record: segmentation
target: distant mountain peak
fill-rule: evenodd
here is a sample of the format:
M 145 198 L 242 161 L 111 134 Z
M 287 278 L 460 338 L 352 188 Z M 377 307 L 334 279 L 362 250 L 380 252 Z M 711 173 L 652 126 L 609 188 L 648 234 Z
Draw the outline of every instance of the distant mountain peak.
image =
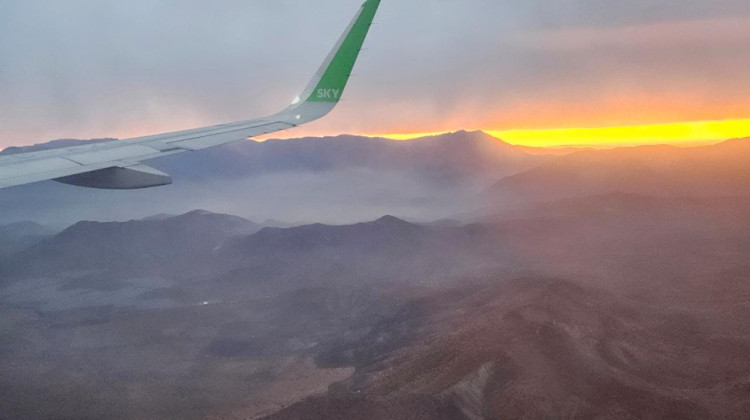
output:
M 386 215 L 376 220 L 375 223 L 386 224 L 410 224 L 410 223 L 404 220 L 391 215 Z
M 241 217 L 227 214 L 214 212 L 206 210 L 200 209 L 196 209 L 183 214 L 178 215 L 167 218 L 172 220 L 179 219 L 207 218 L 214 217 L 220 217 L 229 219 L 246 220 Z
M 484 136 L 489 136 L 488 134 L 483 131 L 479 130 L 460 130 L 447 134 L 463 135 Z
M 464 141 L 468 140 L 477 141 L 487 141 L 508 144 L 499 138 L 491 135 L 483 131 L 479 130 L 468 131 L 466 130 L 458 130 L 460 131 L 450 132 L 432 137 L 424 137 L 429 140 L 430 138 L 462 140 Z

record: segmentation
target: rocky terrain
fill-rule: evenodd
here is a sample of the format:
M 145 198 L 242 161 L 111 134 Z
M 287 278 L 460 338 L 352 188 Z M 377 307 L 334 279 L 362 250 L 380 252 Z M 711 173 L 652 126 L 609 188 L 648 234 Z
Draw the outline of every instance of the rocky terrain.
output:
M 81 221 L 58 230 L 31 221 L 0 226 L 0 418 L 223 419 L 286 419 L 745 418 L 750 405 L 750 202 L 746 189 L 745 140 L 700 149 L 644 148 L 609 151 L 574 151 L 560 156 L 540 155 L 532 164 L 520 153 L 521 170 L 478 196 L 492 198 L 473 211 L 426 223 L 405 217 L 379 215 L 361 222 L 322 223 L 256 222 L 235 216 L 204 211 L 176 212 L 166 207 L 152 216 L 122 221 Z M 296 152 L 307 174 L 347 165 L 347 159 L 375 167 L 406 165 L 373 152 L 351 150 L 341 155 L 315 144 L 313 156 L 279 142 L 267 149 L 289 161 Z M 456 154 L 440 162 L 452 167 L 491 165 Z M 414 144 L 414 157 L 442 147 Z M 425 175 L 429 158 L 418 164 Z M 450 135 L 435 142 L 452 143 Z
M 731 335 L 711 329 L 709 322 L 692 311 L 672 312 L 617 298 L 598 290 L 555 279 L 524 278 L 443 291 L 414 300 L 360 341 L 323 354 L 319 361 L 325 366 L 356 365 L 355 375 L 331 388 L 327 396 L 308 399 L 269 418 L 277 419 L 350 418 L 384 419 L 437 418 L 741 418 L 750 403 L 750 395 L 747 391 L 750 368 L 746 360 L 750 347 L 750 329 L 736 324 Z

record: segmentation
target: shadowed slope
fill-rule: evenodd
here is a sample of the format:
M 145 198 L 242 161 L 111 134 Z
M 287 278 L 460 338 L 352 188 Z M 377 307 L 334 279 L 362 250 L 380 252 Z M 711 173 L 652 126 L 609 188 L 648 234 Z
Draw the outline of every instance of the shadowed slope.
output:
M 337 349 L 321 359 L 352 362 L 358 369 L 354 377 L 331 389 L 327 397 L 307 400 L 270 418 L 338 419 L 359 411 L 361 419 L 431 418 L 430 407 L 439 409 L 444 418 L 536 418 L 559 417 L 592 418 L 698 418 L 737 416 L 749 406 L 750 396 L 736 393 L 746 385 L 750 367 L 745 358 L 750 350 L 746 336 L 714 336 L 681 315 L 669 315 L 621 301 L 610 295 L 560 280 L 523 279 L 515 281 L 437 293 L 412 302 L 394 317 L 380 324 L 362 342 Z

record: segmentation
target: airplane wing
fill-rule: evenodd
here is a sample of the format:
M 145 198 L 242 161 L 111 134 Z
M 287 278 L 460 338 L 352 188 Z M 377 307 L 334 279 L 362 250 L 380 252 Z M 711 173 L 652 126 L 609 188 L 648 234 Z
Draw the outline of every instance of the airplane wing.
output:
M 200 150 L 296 127 L 323 117 L 333 109 L 340 99 L 378 8 L 381 0 L 366 0 L 349 26 L 304 91 L 296 97 L 290 106 L 277 114 L 264 118 L 136 138 L 5 156 L 0 156 L 0 189 L 47 180 L 52 180 L 85 187 L 108 189 L 131 189 L 146 188 L 170 184 L 172 179 L 168 175 L 140 163 L 146 160 L 188 151 Z

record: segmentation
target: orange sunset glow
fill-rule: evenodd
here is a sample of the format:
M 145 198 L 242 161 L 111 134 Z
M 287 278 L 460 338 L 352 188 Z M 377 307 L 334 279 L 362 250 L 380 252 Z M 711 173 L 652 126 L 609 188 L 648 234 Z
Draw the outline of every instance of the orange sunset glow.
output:
M 606 148 L 652 144 L 695 146 L 750 136 L 750 75 L 745 68 L 750 56 L 750 18 L 745 1 L 724 0 L 673 7 L 659 2 L 617 2 L 602 8 L 584 3 L 482 2 L 479 8 L 452 2 L 432 8 L 428 16 L 417 3 L 387 6 L 381 26 L 372 34 L 339 107 L 319 122 L 263 137 L 258 140 L 334 136 L 342 134 L 373 136 L 404 140 L 460 130 L 482 130 L 511 144 L 532 147 L 583 147 Z M 81 20 L 73 32 L 66 24 L 89 14 L 105 13 L 97 22 L 108 22 L 106 9 L 94 11 L 82 4 L 73 9 L 50 1 L 41 14 L 30 5 L 27 15 L 1 27 L 5 40 L 21 39 L 25 42 L 0 42 L 3 58 L 14 65 L 4 73 L 0 120 L 0 148 L 28 145 L 54 139 L 131 138 L 270 115 L 283 108 L 305 83 L 338 33 L 334 26 L 345 26 L 352 4 L 337 0 L 341 7 L 333 7 L 340 20 L 329 29 L 296 26 L 309 42 L 297 45 L 283 38 L 281 20 L 318 13 L 314 3 L 296 1 L 294 6 L 269 11 L 251 2 L 239 7 L 219 7 L 214 11 L 237 24 L 216 26 L 203 21 L 204 10 L 172 40 L 153 43 L 166 35 L 155 29 L 153 34 L 131 33 L 127 15 L 115 16 L 124 22 L 121 33 L 87 26 L 92 19 Z M 122 53 L 121 71 L 113 71 L 109 54 Z M 155 20 L 154 15 L 134 7 L 133 15 Z M 249 17 L 259 17 L 255 25 L 244 25 Z M 78 52 L 85 51 L 88 62 L 82 63 Z M 51 67 L 48 57 L 63 57 Z M 71 51 L 61 52 L 58 44 L 70 46 Z
M 605 148 L 654 144 L 668 144 L 680 146 L 694 146 L 715 143 L 725 140 L 750 136 L 750 119 L 738 119 L 740 120 L 708 121 L 615 127 L 569 128 L 553 129 L 482 130 L 489 134 L 513 145 L 533 147 L 584 147 Z M 384 134 L 379 136 L 395 140 L 406 140 L 446 133 L 444 132 Z
M 608 93 L 581 97 L 571 96 L 568 101 L 555 95 L 539 100 L 511 97 L 498 102 L 496 108 L 490 103 L 466 104 L 452 108 L 450 112 L 434 112 L 434 107 L 406 102 L 385 105 L 378 103 L 367 111 L 361 111 L 367 100 L 356 98 L 322 122 L 283 133 L 271 138 L 314 137 L 336 135 L 343 133 L 406 140 L 461 130 L 484 131 L 511 144 L 530 147 L 582 147 L 607 148 L 656 144 L 668 144 L 687 147 L 721 142 L 729 139 L 750 137 L 750 103 L 739 97 L 739 92 L 711 96 L 705 91 L 700 94 L 672 91 L 654 93 L 622 92 Z

